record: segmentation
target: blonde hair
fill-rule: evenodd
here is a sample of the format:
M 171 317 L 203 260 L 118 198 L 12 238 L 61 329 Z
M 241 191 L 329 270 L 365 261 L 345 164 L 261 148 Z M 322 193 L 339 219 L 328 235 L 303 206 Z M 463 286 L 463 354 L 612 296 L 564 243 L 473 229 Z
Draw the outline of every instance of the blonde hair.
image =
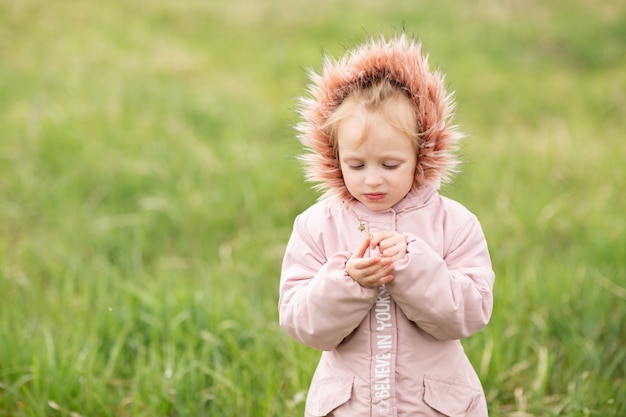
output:
M 416 153 L 419 149 L 419 134 L 415 114 L 415 108 L 408 92 L 396 83 L 387 79 L 365 85 L 355 85 L 353 89 L 336 109 L 328 118 L 323 128 L 327 130 L 330 144 L 332 147 L 336 157 L 338 157 L 338 133 L 339 127 L 343 121 L 352 116 L 360 110 L 364 110 L 370 113 L 377 113 L 388 121 L 392 126 L 412 140 Z M 364 139 L 369 123 L 364 119 L 365 128 L 363 133 Z

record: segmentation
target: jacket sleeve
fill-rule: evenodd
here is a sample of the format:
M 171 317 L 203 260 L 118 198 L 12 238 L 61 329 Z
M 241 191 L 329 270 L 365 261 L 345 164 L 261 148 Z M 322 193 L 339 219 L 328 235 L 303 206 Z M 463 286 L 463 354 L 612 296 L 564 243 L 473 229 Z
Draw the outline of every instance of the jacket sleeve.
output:
M 350 251 L 332 254 L 327 260 L 324 251 L 320 233 L 317 240 L 298 217 L 294 225 L 294 230 L 287 246 L 282 268 L 279 299 L 279 318 L 281 327 L 297 341 L 319 350 L 331 350 L 337 347 L 361 322 L 373 306 L 377 294 L 376 290 L 363 288 L 346 274 L 345 264 L 351 255 Z
M 413 235 L 407 235 L 408 253 L 404 259 L 396 262 L 395 279 L 386 285 L 389 292 L 408 319 L 439 340 L 461 339 L 469 336 L 484 327 L 490 319 L 493 305 L 493 296 L 492 292 L 495 276 L 493 271 L 486 241 L 478 220 L 474 216 L 456 232 L 443 258 L 421 239 Z

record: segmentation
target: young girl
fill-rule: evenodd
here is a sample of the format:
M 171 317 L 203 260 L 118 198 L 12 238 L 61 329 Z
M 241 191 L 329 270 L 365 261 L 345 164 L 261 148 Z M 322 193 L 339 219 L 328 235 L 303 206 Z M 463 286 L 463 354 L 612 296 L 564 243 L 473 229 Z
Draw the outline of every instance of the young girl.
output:
M 457 165 L 454 148 L 460 135 L 450 123 L 453 101 L 445 90 L 441 74 L 430 72 L 419 43 L 402 35 L 388 41 L 371 39 L 338 61 L 327 57 L 321 74 L 312 73 L 308 97 L 301 99 L 299 137 L 308 151 L 303 157 L 308 178 L 326 193 L 319 201 L 297 217 L 283 262 L 279 303 L 280 325 L 296 340 L 323 352 L 308 394 L 305 416 L 487 416 L 484 392 L 459 340 L 475 333 L 486 325 L 491 317 L 494 276 L 486 242 L 477 218 L 460 204 L 438 194 L 440 182 L 448 180 Z

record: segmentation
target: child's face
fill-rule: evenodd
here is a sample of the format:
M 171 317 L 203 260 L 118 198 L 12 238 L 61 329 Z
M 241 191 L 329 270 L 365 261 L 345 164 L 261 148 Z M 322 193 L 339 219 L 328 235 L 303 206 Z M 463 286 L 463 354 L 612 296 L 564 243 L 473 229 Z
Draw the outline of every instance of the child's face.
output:
M 338 151 L 341 169 L 346 187 L 351 195 L 371 210 L 379 212 L 389 209 L 401 200 L 412 189 L 417 161 L 417 153 L 410 138 L 389 124 L 380 113 L 373 113 L 363 109 L 358 109 L 354 115 L 343 120 L 338 127 L 337 134 Z

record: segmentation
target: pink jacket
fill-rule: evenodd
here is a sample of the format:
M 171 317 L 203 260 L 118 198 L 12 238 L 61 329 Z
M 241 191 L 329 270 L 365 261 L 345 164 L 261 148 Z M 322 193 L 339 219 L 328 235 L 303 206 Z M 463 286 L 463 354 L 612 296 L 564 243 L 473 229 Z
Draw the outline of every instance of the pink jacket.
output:
M 459 340 L 475 333 L 487 324 L 492 312 L 492 291 L 494 276 L 486 242 L 477 218 L 459 203 L 439 195 L 437 184 L 424 186 L 410 193 L 389 211 L 380 213 L 370 211 L 358 202 L 344 202 L 331 198 L 321 200 L 296 218 L 293 233 L 288 244 L 282 268 L 279 308 L 280 324 L 297 341 L 323 351 L 307 397 L 305 416 L 487 416 L 487 408 L 481 384 L 467 357 Z M 357 229 L 361 221 L 369 231 L 395 230 L 405 234 L 408 244 L 408 255 L 395 263 L 394 280 L 377 290 L 363 288 L 347 275 L 344 264 L 367 236 Z

